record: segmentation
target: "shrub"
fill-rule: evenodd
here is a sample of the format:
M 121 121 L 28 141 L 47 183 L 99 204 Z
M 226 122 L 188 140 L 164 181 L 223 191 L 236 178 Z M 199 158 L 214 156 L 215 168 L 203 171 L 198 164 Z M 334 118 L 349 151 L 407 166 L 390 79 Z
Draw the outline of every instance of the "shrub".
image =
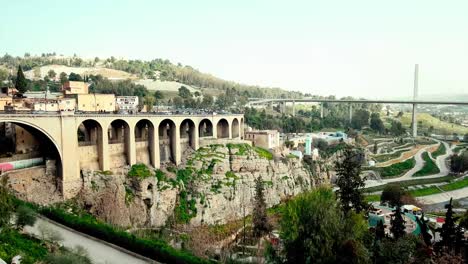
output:
M 34 210 L 29 207 L 22 205 L 17 208 L 16 215 L 16 226 L 21 229 L 25 226 L 33 226 L 36 221 L 36 216 Z
M 114 244 L 122 247 L 126 249 L 163 263 L 211 263 L 208 261 L 194 256 L 188 252 L 175 250 L 165 242 L 160 240 L 139 238 L 134 235 L 118 229 L 108 224 L 100 222 L 90 215 L 86 214 L 82 214 L 78 216 L 70 214 L 59 208 L 48 207 L 40 209 L 40 213 L 55 221 L 56 221 L 76 230 Z
M 142 179 L 152 176 L 152 174 L 148 167 L 144 164 L 135 164 L 134 166 L 133 164 L 128 174 L 129 177 L 134 177 Z
M 44 259 L 47 254 L 47 250 L 42 244 L 40 240 L 30 237 L 26 235 L 20 234 L 15 230 L 11 229 L 2 229 L 0 237 L 0 258 L 8 262 L 11 259 L 18 254 L 22 256 L 22 264 L 32 264 Z
M 271 160 L 273 160 L 273 154 L 271 153 L 267 150 L 263 148 L 259 147 L 255 147 L 254 149 L 259 156 L 266 159 Z
M 416 172 L 413 176 L 424 176 L 429 175 L 436 174 L 440 172 L 440 170 L 433 160 L 429 157 L 429 153 L 428 152 L 424 152 L 422 155 L 422 157 L 424 161 L 424 165 L 420 170 Z

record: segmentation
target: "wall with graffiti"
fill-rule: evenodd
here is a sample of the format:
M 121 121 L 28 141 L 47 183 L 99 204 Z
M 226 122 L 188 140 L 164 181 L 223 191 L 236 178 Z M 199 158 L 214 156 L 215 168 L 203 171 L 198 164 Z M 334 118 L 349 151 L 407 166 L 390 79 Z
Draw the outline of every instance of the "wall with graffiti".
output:
M 32 158 L 34 159 L 29 159 L 14 161 L 0 163 L 0 173 L 3 172 L 19 169 L 27 168 L 44 164 L 44 158 Z

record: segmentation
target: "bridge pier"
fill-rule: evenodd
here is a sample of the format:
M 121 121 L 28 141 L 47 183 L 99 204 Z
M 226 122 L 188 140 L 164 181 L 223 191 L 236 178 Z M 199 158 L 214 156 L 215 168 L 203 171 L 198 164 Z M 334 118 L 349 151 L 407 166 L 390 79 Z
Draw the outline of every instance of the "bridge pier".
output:
M 349 122 L 351 123 L 352 122 L 353 108 L 351 103 L 349 106 Z
M 125 129 L 125 141 L 124 139 L 125 144 L 125 148 L 127 152 L 127 159 L 128 165 L 132 166 L 132 165 L 136 164 L 136 147 L 135 134 L 135 130 L 131 128 L 127 128 L 129 129 Z
M 157 169 L 160 168 L 160 162 L 159 143 L 159 133 L 157 127 L 159 126 L 157 126 L 150 129 L 149 134 L 149 142 L 150 158 L 150 162 L 152 162 L 153 167 Z
M 295 100 L 293 100 L 292 105 L 292 115 L 294 118 L 295 114 Z
M 174 161 L 175 165 L 179 165 L 181 162 L 181 149 L 180 130 L 180 124 L 175 126 L 175 132 L 174 130 L 171 136 L 172 138 L 171 143 L 172 141 L 173 146 L 174 152 Z
M 323 109 L 324 104 L 322 103 L 320 103 L 320 118 L 323 119 L 324 117 L 324 107 Z
M 413 107 L 412 112 L 412 135 L 413 137 L 417 137 L 417 104 L 412 104 Z

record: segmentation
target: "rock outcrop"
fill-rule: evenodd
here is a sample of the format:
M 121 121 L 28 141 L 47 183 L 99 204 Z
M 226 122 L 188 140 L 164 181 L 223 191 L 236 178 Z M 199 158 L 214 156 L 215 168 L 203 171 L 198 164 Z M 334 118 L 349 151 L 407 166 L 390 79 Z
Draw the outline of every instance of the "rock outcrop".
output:
M 193 225 L 205 224 L 220 224 L 230 220 L 237 219 L 251 213 L 255 190 L 255 179 L 259 177 L 263 180 L 265 188 L 265 196 L 268 207 L 278 204 L 281 200 L 312 188 L 316 180 L 310 172 L 303 166 L 301 161 L 291 156 L 273 159 L 268 152 L 261 151 L 245 144 L 229 144 L 227 145 L 214 145 L 202 148 L 192 154 L 180 169 L 168 167 L 162 170 L 156 171 L 156 175 L 144 178 L 132 177 L 127 176 L 129 168 L 122 169 L 119 173 L 110 173 L 87 171 L 83 172 L 84 186 L 77 199 L 83 208 L 99 218 L 110 223 L 122 226 L 137 226 L 156 227 L 163 226 L 168 219 Z

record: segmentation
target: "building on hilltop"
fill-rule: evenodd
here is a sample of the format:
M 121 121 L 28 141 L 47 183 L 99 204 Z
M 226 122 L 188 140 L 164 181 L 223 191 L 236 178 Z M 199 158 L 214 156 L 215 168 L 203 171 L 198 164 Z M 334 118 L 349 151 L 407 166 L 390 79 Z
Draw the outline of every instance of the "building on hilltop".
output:
M 272 149 L 280 146 L 280 142 L 279 133 L 277 130 L 260 130 L 258 131 L 246 131 L 245 134 L 245 140 L 247 140 L 252 141 L 253 145 L 267 149 Z
M 139 101 L 138 96 L 116 96 L 116 109 L 118 110 L 122 110 L 134 113 L 138 112 Z
M 90 112 L 112 112 L 116 110 L 115 101 L 115 94 L 76 94 L 77 101 L 77 105 L 76 109 L 79 111 Z
M 75 111 L 76 107 L 76 102 L 75 98 L 59 98 L 61 99 L 53 100 L 37 100 L 33 102 L 29 108 L 30 108 L 35 111 L 50 111 L 54 112 Z
M 84 94 L 88 94 L 88 90 L 89 86 L 87 83 L 80 81 L 66 81 L 62 87 L 62 92 L 66 95 Z

